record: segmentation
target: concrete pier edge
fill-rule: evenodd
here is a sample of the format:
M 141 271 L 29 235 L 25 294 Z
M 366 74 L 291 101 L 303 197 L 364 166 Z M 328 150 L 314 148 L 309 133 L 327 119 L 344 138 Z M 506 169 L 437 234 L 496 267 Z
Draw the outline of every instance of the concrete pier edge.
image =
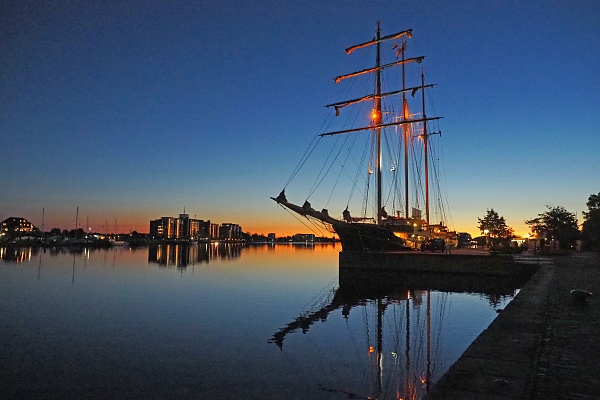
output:
M 548 298 L 554 271 L 552 265 L 542 265 L 517 295 L 488 327 L 476 339 L 432 388 L 425 398 L 429 400 L 446 399 L 519 399 L 530 398 L 535 388 L 537 366 L 544 339 L 548 316 Z
M 429 400 L 436 399 L 600 399 L 600 265 L 600 254 L 591 252 L 575 252 L 568 255 L 536 260 L 542 264 L 538 271 L 484 332 L 479 335 L 458 360 L 436 383 L 425 398 Z M 570 293 L 575 288 L 591 293 L 582 301 Z

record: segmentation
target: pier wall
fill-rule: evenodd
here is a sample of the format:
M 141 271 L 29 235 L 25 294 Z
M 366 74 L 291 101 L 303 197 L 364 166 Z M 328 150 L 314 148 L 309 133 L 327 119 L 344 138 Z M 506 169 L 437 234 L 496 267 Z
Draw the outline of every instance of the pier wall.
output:
M 383 271 L 407 273 L 426 273 L 458 275 L 507 277 L 522 276 L 531 276 L 536 272 L 539 266 L 530 264 L 517 263 L 511 255 L 465 254 L 406 252 L 357 252 L 341 251 L 339 255 L 339 265 L 340 271 L 346 269 L 372 271 Z

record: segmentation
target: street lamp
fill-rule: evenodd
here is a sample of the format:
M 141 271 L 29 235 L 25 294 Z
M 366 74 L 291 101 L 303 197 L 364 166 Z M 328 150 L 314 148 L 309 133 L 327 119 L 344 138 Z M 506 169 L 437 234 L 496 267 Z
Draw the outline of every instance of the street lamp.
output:
M 489 231 L 490 230 L 486 229 L 484 230 L 484 234 L 486 238 L 484 249 L 487 247 L 485 246 L 489 247 Z
M 414 245 L 416 249 L 417 247 L 417 238 L 416 233 L 417 223 L 413 223 L 413 231 Z

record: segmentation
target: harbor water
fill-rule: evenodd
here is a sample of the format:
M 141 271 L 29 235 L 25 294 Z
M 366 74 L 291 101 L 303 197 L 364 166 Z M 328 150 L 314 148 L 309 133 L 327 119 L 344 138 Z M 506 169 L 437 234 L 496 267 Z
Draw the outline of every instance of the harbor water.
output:
M 331 245 L 268 245 L 250 246 L 216 244 L 162 245 L 133 249 L 125 246 L 106 249 L 66 248 L 0 248 L 0 398 L 39 398 L 62 399 L 96 398 L 141 399 L 191 398 L 230 399 L 270 399 L 421 398 L 518 292 L 519 286 L 496 293 L 444 292 L 430 288 L 416 287 L 373 293 L 355 293 L 339 287 L 338 249 Z

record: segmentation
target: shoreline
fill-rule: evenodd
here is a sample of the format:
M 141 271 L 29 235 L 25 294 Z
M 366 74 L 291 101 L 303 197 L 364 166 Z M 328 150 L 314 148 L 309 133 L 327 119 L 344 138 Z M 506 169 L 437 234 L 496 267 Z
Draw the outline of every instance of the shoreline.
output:
M 500 314 L 475 340 L 434 386 L 424 399 L 430 400 L 463 398 L 476 399 L 503 398 L 507 399 L 594 398 L 599 395 L 597 372 L 600 368 L 599 350 L 600 324 L 600 254 L 584 252 L 564 257 L 544 258 L 539 270 Z M 594 293 L 585 305 L 575 304 L 569 291 L 573 289 L 583 289 Z

